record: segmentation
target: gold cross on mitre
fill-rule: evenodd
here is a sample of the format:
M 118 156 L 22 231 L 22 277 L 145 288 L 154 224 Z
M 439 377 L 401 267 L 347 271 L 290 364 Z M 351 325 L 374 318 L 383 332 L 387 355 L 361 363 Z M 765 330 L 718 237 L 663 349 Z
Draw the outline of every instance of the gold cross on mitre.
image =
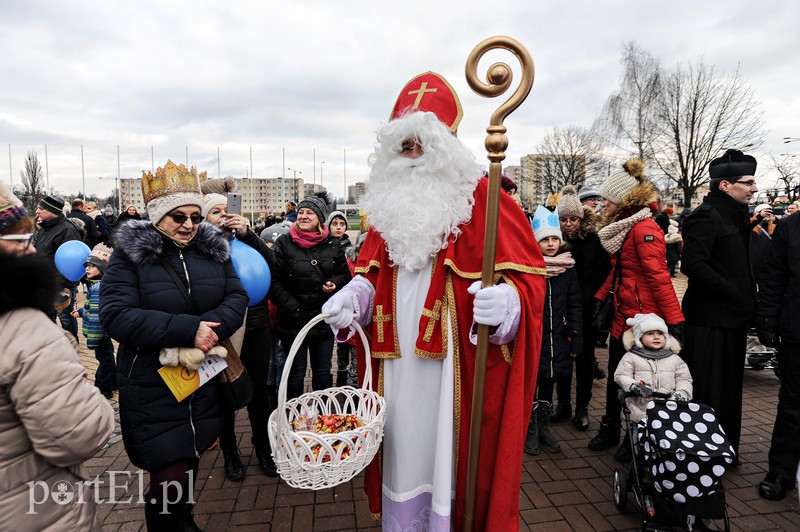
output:
M 390 115 L 390 120 L 394 120 L 413 112 L 431 112 L 454 133 L 463 115 L 463 111 L 457 95 L 451 85 L 441 76 L 434 72 L 428 71 L 413 78 L 403 86 Z
M 375 311 L 375 315 L 372 317 L 374 322 L 375 320 L 378 331 L 378 342 L 384 342 L 384 322 L 388 322 L 392 320 L 393 316 L 390 314 L 383 315 L 383 305 L 376 305 Z
M 437 88 L 427 89 L 428 83 L 426 80 L 425 82 L 422 82 L 419 89 L 408 92 L 408 95 L 412 95 L 416 94 L 417 96 L 414 103 L 412 107 L 413 109 L 417 109 L 419 106 L 425 93 L 433 93 L 437 92 Z
M 433 333 L 434 325 L 440 320 L 441 314 L 442 300 L 436 300 L 433 309 L 430 310 L 423 308 L 422 315 L 428 318 L 428 322 L 423 339 L 426 342 L 430 341 Z

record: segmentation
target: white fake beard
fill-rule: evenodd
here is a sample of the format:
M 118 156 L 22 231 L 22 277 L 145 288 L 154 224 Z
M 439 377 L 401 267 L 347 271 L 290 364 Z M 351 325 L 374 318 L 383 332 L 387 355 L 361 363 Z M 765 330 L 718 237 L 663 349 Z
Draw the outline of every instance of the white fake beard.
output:
M 391 146 L 379 145 L 371 160 L 372 170 L 363 204 L 369 222 L 381 235 L 386 243 L 391 262 L 413 271 L 419 270 L 425 265 L 462 232 L 458 227 L 472 218 L 473 194 L 481 175 L 481 170 L 468 150 L 442 126 L 447 136 L 446 146 L 429 147 L 421 157 L 413 159 L 400 156 Z M 411 135 L 403 136 L 400 142 Z

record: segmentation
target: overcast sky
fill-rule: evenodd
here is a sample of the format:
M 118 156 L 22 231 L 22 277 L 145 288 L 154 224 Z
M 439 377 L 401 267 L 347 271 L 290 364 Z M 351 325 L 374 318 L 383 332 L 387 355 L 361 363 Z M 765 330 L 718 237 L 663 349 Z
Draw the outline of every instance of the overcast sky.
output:
M 439 1 L 214 1 L 46 1 L 0 2 L 0 141 L 0 179 L 18 184 L 27 150 L 36 150 L 43 164 L 47 144 L 50 185 L 70 195 L 81 190 L 81 148 L 83 144 L 87 193 L 108 193 L 115 184 L 118 145 L 122 177 L 138 177 L 151 167 L 151 145 L 156 167 L 170 159 L 184 163 L 188 146 L 189 163 L 217 177 L 219 147 L 221 175 L 245 176 L 249 172 L 251 147 L 254 176 L 278 177 L 286 166 L 308 181 L 320 181 L 337 195 L 342 195 L 346 154 L 346 183 L 364 180 L 377 126 L 386 119 L 403 84 L 415 75 L 431 69 L 445 76 L 460 95 L 465 112 L 458 134 L 480 160 L 486 160 L 483 144 L 490 115 L 501 102 L 472 94 L 464 78 L 464 63 L 472 48 L 486 37 L 505 33 L 527 46 L 537 67 L 534 87 L 526 102 L 506 120 L 510 144 L 504 164 L 519 164 L 519 157 L 532 152 L 547 127 L 591 124 L 609 93 L 618 86 L 623 43 L 634 40 L 668 66 L 701 58 L 721 71 L 731 73 L 738 67 L 760 101 L 768 132 L 761 154 L 800 153 L 800 143 L 783 145 L 783 136 L 800 136 L 798 83 L 800 2 L 785 0 L 668 1 L 589 0 Z M 497 54 L 482 62 L 482 74 L 493 60 L 516 61 L 508 54 Z

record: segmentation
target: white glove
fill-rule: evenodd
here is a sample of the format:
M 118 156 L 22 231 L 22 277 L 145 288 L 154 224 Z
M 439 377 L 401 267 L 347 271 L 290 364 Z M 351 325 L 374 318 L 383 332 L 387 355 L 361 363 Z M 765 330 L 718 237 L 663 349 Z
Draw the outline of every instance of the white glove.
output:
M 190 370 L 197 370 L 207 355 L 216 355 L 222 358 L 227 358 L 227 349 L 218 345 L 211 348 L 208 353 L 203 353 L 202 350 L 192 347 L 168 348 L 161 348 L 159 358 L 160 363 L 165 366 L 175 366 L 179 364 Z
M 482 284 L 481 281 L 475 281 L 468 289 L 468 293 L 476 295 L 473 302 L 473 318 L 476 323 L 483 325 L 494 326 L 498 326 L 502 324 L 506 316 L 508 308 L 508 299 L 504 291 L 499 286 L 494 286 L 487 288 L 481 288 Z
M 211 348 L 205 355 L 207 356 L 214 355 L 218 356 L 223 359 L 227 357 L 227 349 L 222 346 L 218 345 Z
M 356 311 L 352 296 L 346 292 L 340 291 L 332 296 L 322 307 L 321 310 L 324 313 L 330 313 L 329 317 L 325 318 L 325 322 L 335 329 L 344 329 L 350 326 L 354 319 Z
M 178 350 L 178 363 L 187 369 L 196 371 L 205 358 L 205 353 L 200 349 L 193 347 L 180 347 Z
M 178 352 L 179 348 L 161 348 L 159 354 L 159 362 L 164 366 L 174 366 L 178 365 Z

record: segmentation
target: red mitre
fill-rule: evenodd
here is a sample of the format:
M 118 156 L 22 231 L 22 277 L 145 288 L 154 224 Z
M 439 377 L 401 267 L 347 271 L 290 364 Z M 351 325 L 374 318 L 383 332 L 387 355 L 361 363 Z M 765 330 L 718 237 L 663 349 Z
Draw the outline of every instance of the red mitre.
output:
M 448 127 L 451 132 L 455 133 L 463 115 L 463 110 L 459 98 L 450 84 L 439 74 L 430 71 L 415 77 L 404 86 L 391 113 L 390 121 L 412 112 L 421 111 L 429 111 L 434 113 L 440 121 Z

